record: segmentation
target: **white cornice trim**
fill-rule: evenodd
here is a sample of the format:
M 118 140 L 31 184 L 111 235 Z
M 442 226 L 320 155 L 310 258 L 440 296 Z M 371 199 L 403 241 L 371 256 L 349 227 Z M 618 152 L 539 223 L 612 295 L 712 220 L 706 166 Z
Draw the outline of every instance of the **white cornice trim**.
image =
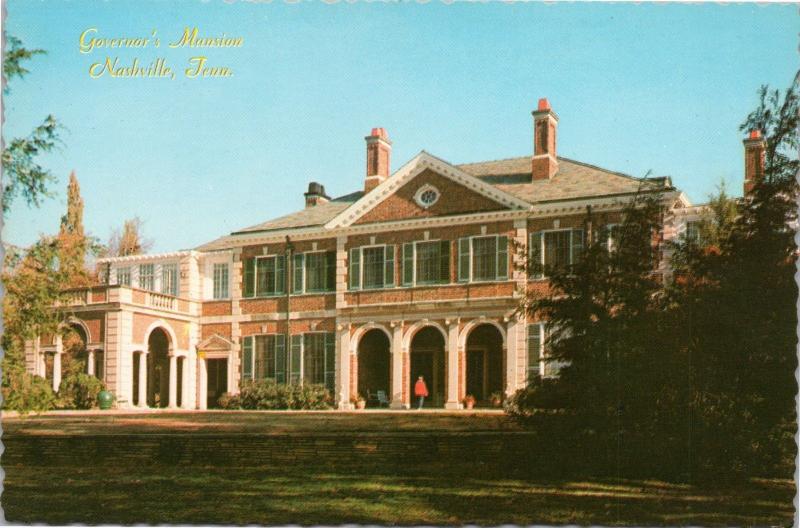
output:
M 399 169 L 395 173 L 325 224 L 325 229 L 332 229 L 350 226 L 398 190 L 409 181 L 428 168 L 436 173 L 511 209 L 528 209 L 530 204 L 508 193 L 488 184 L 445 161 L 438 158 L 426 152 L 422 151 Z
M 186 250 L 182 251 L 178 251 L 158 254 L 144 254 L 116 257 L 101 258 L 96 260 L 97 264 L 104 263 L 133 262 L 154 261 L 178 258 L 186 256 L 198 256 L 200 252 L 193 250 Z
M 320 226 L 306 228 L 276 231 L 267 233 L 235 235 L 226 242 L 230 247 L 234 247 L 284 242 L 287 234 L 293 241 L 343 237 L 344 236 L 392 231 L 442 227 L 511 220 L 522 220 L 566 214 L 584 213 L 587 206 L 591 206 L 594 211 L 608 211 L 621 210 L 632 195 L 625 195 L 574 200 L 534 205 L 525 210 L 506 210 L 448 216 L 438 216 L 395 221 L 353 225 L 331 229 Z M 675 191 L 665 193 L 664 198 L 665 203 L 672 204 L 677 200 L 684 200 L 685 196 L 682 192 Z

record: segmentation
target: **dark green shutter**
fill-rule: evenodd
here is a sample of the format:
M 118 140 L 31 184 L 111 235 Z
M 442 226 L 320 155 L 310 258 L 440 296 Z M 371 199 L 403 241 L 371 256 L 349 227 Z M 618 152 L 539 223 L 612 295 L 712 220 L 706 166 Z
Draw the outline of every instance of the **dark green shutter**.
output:
M 290 364 L 290 375 L 289 379 L 292 384 L 299 384 L 301 377 L 300 367 L 301 365 L 302 343 L 303 335 L 301 334 L 291 335 Z
M 360 289 L 360 248 L 351 248 L 349 254 L 349 269 L 348 273 L 349 277 L 349 288 L 352 290 L 356 290 Z
M 336 254 L 335 250 L 330 252 L 326 253 L 326 276 L 325 291 L 335 291 L 336 287 Z
M 286 370 L 287 362 L 285 342 L 285 334 L 277 334 L 275 337 L 275 376 L 276 382 L 281 384 L 286 383 Z
M 450 255 L 451 241 L 447 240 L 443 240 L 440 244 L 440 270 L 439 283 L 450 283 Z
M 293 267 L 292 272 L 293 286 L 292 293 L 303 293 L 304 271 L 304 260 L 305 255 L 302 253 L 296 253 L 293 257 Z
M 249 258 L 244 260 L 243 259 L 244 281 L 244 288 L 243 297 L 254 297 L 255 293 L 255 258 Z
M 285 255 L 278 255 L 275 259 L 275 289 L 274 294 L 280 294 L 285 293 L 286 271 L 286 259 Z
M 542 241 L 542 232 L 534 232 L 530 234 L 529 241 L 529 252 L 528 273 L 529 277 L 538 279 L 543 277 Z
M 335 333 L 330 332 L 325 333 L 324 342 L 325 364 L 325 386 L 332 394 L 335 389 Z
M 395 260 L 396 246 L 392 245 L 384 246 L 384 262 L 385 266 L 384 271 L 384 287 L 393 287 L 395 284 L 395 276 L 394 272 L 395 266 Z
M 460 238 L 458 241 L 459 249 L 458 272 L 458 282 L 469 282 L 470 278 L 470 238 Z
M 571 264 L 574 265 L 578 263 L 582 257 L 584 246 L 584 233 L 583 229 L 573 229 L 571 234 L 572 252 L 572 259 Z
M 412 286 L 413 284 L 414 249 L 414 243 L 405 243 L 402 247 L 402 271 L 403 275 L 402 282 L 403 286 Z
M 508 236 L 498 236 L 497 241 L 497 280 L 508 280 Z
M 242 341 L 242 380 L 251 380 L 253 377 L 253 336 L 245 336 Z

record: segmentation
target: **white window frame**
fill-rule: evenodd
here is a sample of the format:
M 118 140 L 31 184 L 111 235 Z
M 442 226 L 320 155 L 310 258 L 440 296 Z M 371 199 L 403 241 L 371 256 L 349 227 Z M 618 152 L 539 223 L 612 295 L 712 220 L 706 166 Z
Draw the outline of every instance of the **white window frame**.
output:
M 436 204 L 441 197 L 441 192 L 434 186 L 430 184 L 424 184 L 417 190 L 414 196 L 415 203 L 426 210 Z M 428 191 L 432 191 L 436 194 L 436 198 L 431 203 L 427 204 L 422 201 L 422 195 Z
M 149 291 L 158 292 L 158 271 L 155 263 L 142 263 L 137 266 L 138 275 L 137 280 L 137 287 L 142 290 Z M 151 277 L 152 283 L 150 288 L 145 288 L 142 282 L 142 276 L 143 278 L 142 269 L 145 266 L 152 266 L 152 273 L 147 275 L 147 276 Z
M 564 228 L 537 230 L 530 231 L 528 235 L 528 256 L 531 252 L 530 242 L 534 233 L 542 233 L 540 244 L 540 256 L 541 260 L 539 264 L 541 265 L 542 272 L 541 276 L 533 277 L 529 276 L 529 280 L 546 280 L 548 276 L 545 269 L 545 250 L 546 246 L 545 241 L 545 233 L 560 232 L 570 232 L 569 251 L 569 265 L 571 266 L 575 264 L 574 252 L 574 244 L 572 239 L 574 231 L 583 231 L 584 243 L 584 247 L 586 242 L 586 234 L 585 229 L 578 227 L 574 228 L 570 227 L 568 228 Z
M 211 298 L 214 300 L 225 300 L 230 299 L 230 263 L 226 261 L 222 262 L 210 262 L 211 272 Z M 224 273 L 225 279 L 224 281 L 220 280 L 220 289 L 224 288 L 224 295 L 218 296 L 217 279 L 217 271 L 218 267 L 222 270 L 224 266 Z
M 469 254 L 470 264 L 469 283 L 479 283 L 502 282 L 508 281 L 510 277 L 507 272 L 506 279 L 498 278 L 500 269 L 499 262 L 500 248 L 499 237 L 506 237 L 507 243 L 510 238 L 506 235 L 500 234 L 488 234 L 484 235 L 474 235 L 467 237 L 460 237 L 469 239 Z M 491 238 L 492 237 L 496 238 L 495 267 L 495 278 L 489 279 L 475 279 L 474 274 L 475 269 L 474 254 L 474 240 L 482 238 Z M 460 266 L 460 249 L 456 240 L 457 268 Z M 507 266 L 512 254 L 506 249 Z M 460 275 L 458 268 L 456 272 L 457 279 Z
M 259 255 L 254 257 L 254 261 L 253 278 L 254 282 L 253 286 L 254 296 L 249 298 L 268 298 L 281 297 L 286 295 L 286 290 L 288 286 L 286 283 L 286 262 L 284 262 L 284 291 L 278 293 L 276 287 L 278 274 L 277 271 L 277 263 L 279 255 L 275 254 L 269 255 Z M 265 259 L 273 259 L 275 262 L 275 276 L 272 293 L 261 293 L 259 290 L 259 270 L 258 261 Z
M 433 286 L 449 284 L 451 281 L 449 276 L 445 281 L 419 283 L 417 279 L 417 244 L 435 243 L 439 244 L 446 240 L 442 239 L 430 239 L 428 240 L 416 240 L 410 243 L 413 245 L 412 266 L 412 280 L 411 287 L 422 286 Z M 401 286 L 404 271 L 401 264 Z M 452 241 L 451 243 L 451 263 L 452 261 Z M 402 259 L 402 244 L 401 246 L 401 261 Z
M 177 297 L 180 296 L 180 267 L 179 262 L 163 262 L 158 267 L 157 275 L 159 279 L 158 292 L 165 295 L 169 295 Z M 170 268 L 175 270 L 175 285 L 174 291 L 164 291 L 165 286 L 164 275 L 165 271 Z
M 386 265 L 386 252 L 389 247 L 395 252 L 392 256 L 393 264 L 393 275 L 397 275 L 397 253 L 396 249 L 397 245 L 393 244 L 372 244 L 350 249 L 358 249 L 359 253 L 359 288 L 350 288 L 350 280 L 348 276 L 348 291 L 373 291 L 385 289 L 389 289 L 397 287 L 397 281 L 393 280 L 391 285 L 387 285 L 385 269 Z M 364 287 L 364 249 L 383 248 L 383 284 L 379 286 Z M 348 249 L 348 260 L 351 252 Z M 348 261 L 348 273 L 350 267 Z
M 131 266 L 123 266 L 115 268 L 115 277 L 116 285 L 118 285 L 130 287 L 132 284 L 133 275 Z M 125 270 L 127 277 L 127 281 L 128 282 L 124 283 L 120 281 L 121 275 L 121 271 Z
M 326 254 L 334 252 L 330 250 L 312 250 L 310 251 L 299 252 L 292 255 L 292 278 L 291 293 L 295 295 L 306 294 L 322 294 L 331 293 L 336 291 L 336 280 L 334 275 L 334 285 L 329 285 L 328 289 L 309 291 L 307 285 L 307 256 L 310 254 Z M 294 258 L 298 255 L 303 255 L 302 280 L 302 289 L 298 292 L 294 291 L 294 282 L 296 270 L 294 267 Z

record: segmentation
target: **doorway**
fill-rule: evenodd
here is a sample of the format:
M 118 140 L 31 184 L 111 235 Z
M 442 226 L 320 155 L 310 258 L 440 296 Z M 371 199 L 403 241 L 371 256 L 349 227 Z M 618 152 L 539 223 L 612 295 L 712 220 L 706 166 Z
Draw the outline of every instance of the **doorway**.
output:
M 227 377 L 228 371 L 227 366 L 228 360 L 224 358 L 219 359 L 206 359 L 207 375 L 207 408 L 219 408 L 218 401 L 221 396 L 228 391 L 227 382 Z
M 444 336 L 437 328 L 429 326 L 422 329 L 415 334 L 411 342 L 410 365 L 410 374 L 409 378 L 410 386 L 411 404 L 415 406 L 414 386 L 420 376 L 423 376 L 427 386 L 429 395 L 425 402 L 425 407 L 443 407 L 445 399 L 445 360 L 444 351 L 445 345 Z

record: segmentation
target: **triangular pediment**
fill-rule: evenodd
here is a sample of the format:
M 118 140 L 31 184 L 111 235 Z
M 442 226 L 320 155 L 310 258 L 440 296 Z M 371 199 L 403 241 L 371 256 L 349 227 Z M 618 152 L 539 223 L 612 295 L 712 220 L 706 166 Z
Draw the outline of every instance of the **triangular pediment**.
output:
M 392 221 L 493 211 L 529 209 L 530 204 L 471 175 L 449 163 L 423 151 L 380 184 L 327 223 L 326 228 L 346 227 L 355 224 Z M 426 206 L 419 198 L 423 192 L 431 188 L 438 196 L 432 204 Z
M 197 350 L 205 352 L 211 352 L 228 351 L 232 350 L 233 344 L 231 341 L 217 334 L 213 334 L 213 335 L 205 339 L 197 345 Z

